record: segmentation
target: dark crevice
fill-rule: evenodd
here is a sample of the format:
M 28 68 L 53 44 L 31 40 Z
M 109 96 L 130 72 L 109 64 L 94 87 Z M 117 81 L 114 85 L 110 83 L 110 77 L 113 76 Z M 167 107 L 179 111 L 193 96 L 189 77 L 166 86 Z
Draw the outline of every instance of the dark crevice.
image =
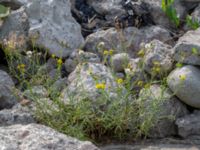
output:
M 5 54 L 2 48 L 0 48 L 0 65 L 4 65 L 7 66 L 8 64 L 7 63 Z
M 10 2 L 2 1 L 4 2 L 0 2 L 0 4 L 1 4 L 7 7 L 11 8 L 11 10 L 15 10 L 19 9 L 22 5 L 19 3 L 14 2 Z
M 92 7 L 87 4 L 86 0 L 74 0 L 76 1 L 72 1 L 72 14 L 73 16 L 82 27 L 82 33 L 84 37 L 85 37 L 101 28 L 102 29 L 107 29 L 111 27 L 116 27 L 123 28 L 127 27 L 134 26 L 139 28 L 143 26 L 150 25 L 154 24 L 148 8 L 148 5 L 144 3 L 139 3 L 135 1 L 126 0 L 122 0 L 121 3 L 122 6 L 126 12 L 125 14 L 119 16 L 115 16 L 114 18 L 110 20 L 106 20 L 104 15 L 98 14 Z

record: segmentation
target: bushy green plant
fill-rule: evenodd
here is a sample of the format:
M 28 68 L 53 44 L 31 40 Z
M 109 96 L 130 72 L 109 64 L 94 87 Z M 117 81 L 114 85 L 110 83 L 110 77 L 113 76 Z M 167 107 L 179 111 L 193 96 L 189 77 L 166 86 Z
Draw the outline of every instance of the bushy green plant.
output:
M 180 23 L 180 20 L 177 14 L 176 10 L 173 6 L 174 2 L 174 0 L 162 0 L 162 4 L 161 5 L 162 9 L 170 19 L 176 26 L 177 27 L 179 27 Z M 195 30 L 200 27 L 200 24 L 198 20 L 194 18 L 192 18 L 189 14 L 186 18 L 186 20 L 185 20 L 188 26 L 189 27 L 194 30 Z
M 174 0 L 162 0 L 162 9 L 170 19 L 176 26 L 177 28 L 180 24 L 180 20 L 177 14 L 176 10 L 173 6 L 174 2 Z
M 186 22 L 188 26 L 189 27 L 193 29 L 194 30 L 195 30 L 200 27 L 200 24 L 198 20 L 194 18 L 192 18 L 189 14 L 186 18 Z
M 61 71 L 62 62 L 62 58 L 56 58 L 54 54 L 51 58 L 56 60 L 58 75 L 53 79 L 48 77 L 47 72 L 43 72 L 39 71 L 43 63 L 41 63 L 37 50 L 32 50 L 30 58 L 29 56 L 30 65 L 26 65 L 23 61 L 24 59 L 24 55 L 16 51 L 11 51 L 9 48 L 5 50 L 6 56 L 10 70 L 10 72 L 19 82 L 19 88 L 23 90 L 30 90 L 35 85 L 41 85 L 46 88 L 49 96 L 47 101 L 42 100 L 31 91 L 31 99 L 36 104 L 35 115 L 38 121 L 59 131 L 68 135 L 82 139 L 86 139 L 99 140 L 106 136 L 106 137 L 120 139 L 132 138 L 143 135 L 147 135 L 152 126 L 157 122 L 156 113 L 158 112 L 161 100 L 156 100 L 150 113 L 146 114 L 144 109 L 145 105 L 142 102 L 138 101 L 138 91 L 132 87 L 137 87 L 137 89 L 148 88 L 153 83 L 159 82 L 153 77 L 144 81 L 138 78 L 132 80 L 132 75 L 128 75 L 123 79 L 116 76 L 113 71 L 113 75 L 118 86 L 114 87 L 115 98 L 109 96 L 109 92 L 105 90 L 106 86 L 105 84 L 99 82 L 98 78 L 95 78 L 96 83 L 95 87 L 101 95 L 95 100 L 101 103 L 99 105 L 95 105 L 91 100 L 84 96 L 85 92 L 81 93 L 83 98 L 77 101 L 76 96 L 70 93 L 69 94 L 70 101 L 67 104 L 60 100 L 60 91 L 59 91 L 51 86 L 55 81 L 59 79 Z M 102 63 L 106 64 L 108 56 L 113 55 L 114 50 L 104 50 L 104 58 Z M 147 119 L 141 120 L 140 116 L 144 114 Z M 144 65 L 141 61 L 140 68 L 143 72 Z M 126 69 L 133 71 L 129 64 Z M 144 52 L 139 51 L 139 55 L 142 57 Z M 158 65 L 155 73 L 159 73 Z

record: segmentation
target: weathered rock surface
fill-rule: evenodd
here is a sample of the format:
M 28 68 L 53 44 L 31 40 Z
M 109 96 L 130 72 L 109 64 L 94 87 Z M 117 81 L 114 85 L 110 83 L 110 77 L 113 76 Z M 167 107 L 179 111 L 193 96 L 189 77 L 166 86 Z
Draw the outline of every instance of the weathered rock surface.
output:
M 13 80 L 12 79 L 8 74 L 8 73 L 2 70 L 0 70 L 0 84 L 9 86 L 10 87 L 14 87 L 15 86 Z
M 200 98 L 199 100 L 200 94 L 200 71 L 197 67 L 188 65 L 181 68 L 178 68 L 171 72 L 169 76 L 168 77 L 168 81 L 167 79 L 168 85 L 169 87 L 180 100 L 189 105 L 196 108 L 200 108 Z
M 140 105 L 143 105 L 144 113 L 145 114 L 141 114 L 141 120 L 143 115 L 144 119 L 149 119 L 149 116 L 152 120 L 150 121 L 155 121 L 148 135 L 149 137 L 154 138 L 162 138 L 164 137 L 176 135 L 175 119 L 176 119 L 185 115 L 189 112 L 188 111 L 185 105 L 179 101 L 176 97 L 172 96 L 172 93 L 167 89 L 166 88 L 159 85 L 154 84 L 149 88 L 141 90 L 139 97 L 140 101 Z
M 111 1 L 109 0 L 104 0 L 100 1 L 96 0 L 87 0 L 87 3 L 95 9 L 96 11 L 97 12 L 102 15 L 106 17 L 107 20 L 112 20 L 117 16 L 121 16 L 119 15 L 125 14 L 125 10 L 123 8 L 121 4 L 122 1 L 120 0 Z
M 114 71 L 117 72 L 123 72 L 125 68 L 127 68 L 129 62 L 129 58 L 130 59 L 128 54 L 126 53 L 120 53 L 113 55 L 111 58 L 111 65 Z
M 146 141 L 143 141 L 143 143 L 135 144 L 135 143 L 131 145 L 127 144 L 120 144 L 122 145 L 118 144 L 112 144 L 104 146 L 101 147 L 101 150 L 199 150 L 199 145 L 194 145 L 189 142 L 188 141 L 185 145 L 185 143 L 178 143 L 181 142 L 177 140 L 177 143 L 174 144 L 173 142 L 169 144 L 170 140 L 164 143 L 158 143 L 158 139 L 157 141 L 150 142 Z
M 79 48 L 83 44 L 84 40 L 81 34 L 81 30 L 80 26 L 71 15 L 71 5 L 69 0 L 46 0 L 48 1 L 38 0 L 31 1 L 25 0 L 16 0 L 12 1 L 6 0 L 2 0 L 2 2 L 7 3 L 12 6 L 19 6 L 17 7 L 24 6 L 21 9 L 14 11 L 8 18 L 0 31 L 6 34 L 1 34 L 1 38 L 5 38 L 7 36 L 14 36 L 15 40 L 21 40 L 16 42 L 18 44 L 22 43 L 21 45 L 25 46 L 24 42 L 26 41 L 27 36 L 32 43 L 34 47 L 44 48 L 48 50 L 50 54 L 54 54 L 59 57 L 65 57 L 69 55 L 74 49 Z M 9 32 L 13 30 L 13 33 Z M 24 12 L 24 7 L 26 12 Z
M 173 51 L 171 46 L 163 43 L 158 40 L 153 40 L 153 41 L 145 45 L 144 50 L 144 69 L 149 73 L 152 75 L 161 75 L 166 74 L 170 71 L 172 70 L 173 64 Z
M 16 104 L 17 102 L 17 97 L 14 93 L 14 84 L 10 76 L 5 72 L 1 70 L 0 73 L 0 110 L 6 108 L 10 108 Z
M 178 127 L 178 135 L 184 138 L 186 138 L 190 136 L 200 136 L 200 111 L 195 111 L 193 114 L 187 115 L 183 117 L 179 118 L 176 120 L 176 124 Z
M 98 148 L 91 143 L 89 142 L 83 142 L 78 140 L 74 138 L 69 137 L 63 134 L 59 133 L 52 129 L 51 128 L 36 124 L 31 124 L 27 125 L 14 125 L 6 127 L 0 127 L 0 144 L 2 149 L 4 149 L 9 150 L 7 149 L 19 150 L 23 149 L 24 150 L 54 150 L 52 149 L 61 150 L 98 150 Z
M 67 103 L 69 103 L 70 99 L 69 96 L 74 99 L 71 99 L 71 102 L 75 102 L 82 100 L 86 98 L 92 101 L 92 102 L 96 102 L 101 94 L 97 88 L 95 87 L 97 83 L 101 84 L 105 84 L 105 90 L 112 95 L 112 88 L 117 86 L 112 75 L 111 71 L 105 66 L 101 64 L 95 63 L 85 63 L 83 64 L 79 64 L 73 72 L 69 75 L 68 79 L 69 83 L 68 88 L 64 89 L 62 93 L 62 100 Z
M 16 50 L 16 49 L 19 51 L 26 50 L 28 42 L 28 32 L 29 26 L 28 17 L 26 13 L 24 8 L 20 8 L 20 9 L 13 11 L 11 13 L 5 20 L 2 26 L 1 28 L 0 26 L 0 42 L 1 44 L 9 49 Z
M 101 41 L 105 43 L 104 48 L 105 50 L 113 49 L 118 52 L 126 51 L 127 52 L 132 56 L 136 57 L 136 53 L 140 50 L 140 45 L 143 41 L 144 43 L 152 41 L 154 39 L 158 39 L 161 41 L 166 41 L 170 39 L 171 38 L 170 33 L 166 30 L 158 26 L 151 26 L 149 27 L 145 27 L 139 30 L 138 29 L 134 27 L 130 27 L 123 30 L 122 33 L 117 31 L 115 28 L 111 28 L 107 30 L 105 30 L 99 31 L 90 35 L 86 38 L 85 46 L 84 46 L 87 51 L 96 52 L 97 52 L 101 54 L 104 52 L 98 50 L 98 45 Z
M 34 118 L 32 113 L 31 115 L 31 111 L 26 107 L 24 107 L 19 104 L 18 104 L 13 107 L 14 108 L 8 109 L 4 109 L 0 111 L 0 126 L 5 126 L 17 124 L 26 124 L 35 123 L 35 119 Z
M 77 50 L 75 51 L 74 51 L 71 53 L 69 58 L 67 59 L 66 60 L 64 65 L 67 72 L 69 73 L 73 72 L 78 64 L 81 63 L 89 62 L 96 63 L 100 63 L 101 61 L 97 54 L 92 53 L 88 52 L 84 52 L 83 50 Z
M 79 48 L 83 42 L 84 40 L 81 34 L 81 31 L 80 26 L 71 15 L 70 3 L 69 0 L 49 0 L 45 1 L 41 0 L 36 0 L 27 3 L 26 8 L 28 15 L 30 26 L 29 32 L 29 36 L 35 40 L 34 42 L 35 46 L 37 46 L 48 49 L 50 53 L 50 54 L 54 54 L 59 57 L 65 57 L 71 53 L 75 48 Z
M 191 15 L 195 21 L 196 20 L 200 25 L 200 3 L 197 8 L 196 7 L 194 11 Z
M 27 99 L 32 99 L 33 100 L 37 98 L 37 99 L 41 98 L 45 98 L 48 97 L 48 92 L 46 88 L 41 85 L 40 86 L 36 86 L 30 87 L 30 89 L 24 91 L 24 93 L 23 93 L 25 97 L 29 98 Z
M 148 8 L 150 13 L 152 17 L 154 22 L 158 25 L 162 25 L 161 26 L 169 28 L 170 27 L 174 27 L 174 25 L 171 21 L 166 15 L 163 11 L 161 7 L 161 1 L 159 0 L 141 0 L 147 4 L 147 8 Z M 186 14 L 186 10 L 184 6 L 182 4 L 180 0 L 175 0 L 173 5 L 176 10 L 177 14 L 179 17 L 179 18 L 183 19 L 184 18 Z
M 200 28 L 194 31 L 189 31 L 179 39 L 175 47 L 174 46 L 175 52 L 175 53 L 174 57 L 177 62 L 193 65 L 200 65 L 200 32 Z

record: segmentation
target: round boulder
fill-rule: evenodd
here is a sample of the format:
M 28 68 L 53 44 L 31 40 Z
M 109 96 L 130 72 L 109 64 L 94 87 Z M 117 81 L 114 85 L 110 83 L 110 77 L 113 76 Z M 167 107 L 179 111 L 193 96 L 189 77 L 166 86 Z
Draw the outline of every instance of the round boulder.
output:
M 200 108 L 200 71 L 197 67 L 188 65 L 181 68 L 178 68 L 171 72 L 167 80 L 168 85 L 177 97 L 185 103 L 191 106 L 196 108 Z

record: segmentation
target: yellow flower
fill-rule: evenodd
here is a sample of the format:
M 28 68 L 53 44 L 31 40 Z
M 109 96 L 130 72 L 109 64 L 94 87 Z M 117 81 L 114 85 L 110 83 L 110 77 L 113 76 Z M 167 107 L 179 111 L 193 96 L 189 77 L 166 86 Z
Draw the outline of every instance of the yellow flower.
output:
M 153 67 L 153 72 L 158 73 L 162 70 L 161 69 L 160 67 Z
M 117 79 L 117 83 L 120 84 L 122 84 L 124 82 L 122 78 L 118 78 L 120 79 Z
M 113 55 L 114 50 L 110 49 L 109 52 L 110 55 Z
M 183 75 L 179 75 L 179 77 L 182 81 L 186 80 L 186 75 L 182 74 Z
M 113 55 L 114 51 L 115 50 L 110 49 L 112 50 L 107 51 L 109 50 L 104 50 L 103 54 L 106 55 Z
M 145 90 L 146 89 L 150 88 L 151 84 L 149 83 L 148 83 L 144 85 Z
M 17 70 L 18 68 L 20 70 L 25 68 L 25 64 L 20 64 L 17 66 Z
M 141 50 L 137 53 L 139 55 L 137 56 L 143 57 L 145 55 L 145 51 L 143 49 Z
M 20 66 L 21 68 L 25 68 L 25 64 L 21 64 Z
M 103 83 L 99 83 L 95 85 L 96 89 L 105 89 L 106 85 Z
M 108 50 L 104 50 L 103 54 L 106 55 L 110 54 L 109 53 L 109 51 Z
M 55 54 L 52 54 L 51 57 L 54 58 L 56 57 Z
M 142 87 L 144 83 L 143 81 L 138 81 L 137 84 L 139 87 Z
M 25 72 L 25 69 L 26 65 L 24 64 L 19 64 L 18 66 L 17 64 L 17 69 L 21 72 Z
M 152 63 L 156 66 L 160 66 L 160 62 L 159 61 L 155 61 Z
M 62 65 L 63 62 L 61 58 L 60 57 L 57 61 L 58 66 L 59 65 Z

